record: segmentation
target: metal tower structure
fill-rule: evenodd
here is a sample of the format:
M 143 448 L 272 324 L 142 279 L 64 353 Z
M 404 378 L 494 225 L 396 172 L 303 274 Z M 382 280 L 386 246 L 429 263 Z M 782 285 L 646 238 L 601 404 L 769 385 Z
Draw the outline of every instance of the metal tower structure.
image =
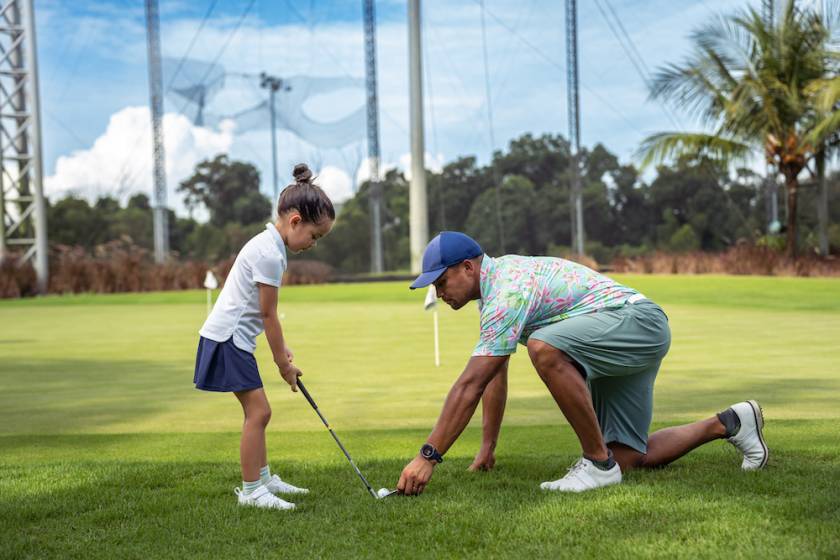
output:
M 411 159 L 412 175 L 410 185 L 409 202 L 411 273 L 420 273 L 422 266 L 422 255 L 428 240 L 428 214 L 426 181 L 424 163 L 424 135 L 423 118 L 421 29 L 420 20 L 421 16 L 420 0 L 409 0 L 408 6 L 409 42 L 410 123 L 411 145 Z
M 169 235 L 164 147 L 162 126 L 163 110 L 163 96 L 160 45 L 159 12 L 157 0 L 145 0 L 145 11 L 146 21 L 150 103 L 152 127 L 153 155 L 154 203 L 153 211 L 154 233 L 154 247 L 155 261 L 161 263 L 165 261 L 169 252 Z
M 580 149 L 579 89 L 577 25 L 577 0 L 566 0 L 567 69 L 567 95 L 570 148 L 572 152 L 571 157 L 570 209 L 572 241 L 572 251 L 580 255 L 584 254 L 584 231 L 579 157 Z
M 276 207 L 278 203 L 279 191 L 277 164 L 276 118 L 275 97 L 278 90 L 284 87 L 283 80 L 277 77 L 272 76 L 262 71 L 260 75 L 260 86 L 269 90 L 269 107 L 271 126 L 272 167 L 273 177 L 273 194 L 272 205 L 274 208 L 272 212 L 276 211 Z
M 43 192 L 43 180 L 37 55 L 33 0 L 9 0 L 2 3 L 0 14 L 0 260 L 4 259 L 13 247 L 23 251 L 22 263 L 32 259 L 37 277 L 37 287 L 40 293 L 45 293 L 48 285 L 48 269 L 46 207 Z
M 382 188 L 380 173 L 380 158 L 377 81 L 376 31 L 375 5 L 374 0 L 363 0 L 365 44 L 367 139 L 368 157 L 370 169 L 370 208 L 371 230 L 371 273 L 382 273 L 384 268 L 383 257 L 381 220 Z

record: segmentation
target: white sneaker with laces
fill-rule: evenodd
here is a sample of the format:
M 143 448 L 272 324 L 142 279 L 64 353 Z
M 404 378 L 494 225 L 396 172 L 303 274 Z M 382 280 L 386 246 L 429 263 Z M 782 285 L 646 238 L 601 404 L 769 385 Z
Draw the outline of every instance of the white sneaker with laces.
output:
M 271 493 L 276 494 L 280 493 L 285 494 L 305 494 L 309 493 L 309 490 L 305 488 L 297 487 L 289 483 L 282 480 L 277 474 L 271 476 L 268 482 L 263 484 Z
M 589 459 L 582 456 L 569 470 L 563 478 L 553 481 L 544 482 L 539 486 L 545 490 L 567 492 L 581 492 L 601 487 L 620 483 L 622 479 L 621 470 L 617 463 L 610 469 L 605 471 L 595 466 Z
M 763 429 L 764 423 L 763 412 L 756 400 L 749 400 L 735 404 L 730 407 L 737 414 L 741 425 L 739 431 L 727 440 L 743 454 L 742 469 L 748 471 L 760 469 L 766 465 L 769 457 L 769 451 L 763 437 Z
M 245 494 L 238 486 L 235 490 L 238 500 L 239 505 L 246 506 L 252 506 L 262 508 L 285 510 L 291 510 L 295 508 L 295 504 L 286 501 L 278 497 L 273 495 L 265 485 L 261 486 L 249 494 Z

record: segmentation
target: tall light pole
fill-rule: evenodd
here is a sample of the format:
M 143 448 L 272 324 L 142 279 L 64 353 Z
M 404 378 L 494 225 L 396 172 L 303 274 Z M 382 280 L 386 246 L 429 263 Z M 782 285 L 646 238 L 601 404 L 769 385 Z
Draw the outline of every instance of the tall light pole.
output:
M 767 231 L 771 234 L 777 234 L 780 228 L 778 200 L 778 185 L 774 166 L 768 162 L 766 168 L 765 186 L 767 199 L 766 211 L 767 213 Z M 775 26 L 775 7 L 774 0 L 762 0 L 762 15 L 767 25 L 771 27 Z
M 150 102 L 152 126 L 153 154 L 154 200 L 153 218 L 154 228 L 154 247 L 155 261 L 161 263 L 165 261 L 169 251 L 169 236 L 164 146 L 162 125 L 163 111 L 163 100 L 160 43 L 159 15 L 157 0 L 146 0 L 145 5 Z
M 571 158 L 570 209 L 571 224 L 572 250 L 579 255 L 584 255 L 584 231 L 579 161 L 580 145 L 579 100 L 577 20 L 576 0 L 566 0 L 567 63 L 567 94 L 570 150 L 572 151 Z
M 482 41 L 482 46 L 484 73 L 486 106 L 487 106 L 488 129 L 490 142 L 490 163 L 492 171 L 492 176 L 495 189 L 495 201 L 496 223 L 500 254 L 504 254 L 506 250 L 504 223 L 502 219 L 501 206 L 501 185 L 494 161 L 495 141 L 491 93 L 489 75 L 489 69 L 486 34 L 485 13 L 484 0 L 479 1 L 480 9 Z
M 421 272 L 423 251 L 428 241 L 428 220 L 427 197 L 424 157 L 423 105 L 422 94 L 422 69 L 420 19 L 420 0 L 409 0 L 408 8 L 409 38 L 409 73 L 410 95 L 411 160 L 412 172 L 409 195 L 410 213 L 410 235 L 411 273 Z
M 367 128 L 367 144 L 370 169 L 370 189 L 369 193 L 370 201 L 371 233 L 371 273 L 382 273 L 384 268 L 383 261 L 381 214 L 382 186 L 380 176 L 380 156 L 378 112 L 376 49 L 376 25 L 374 0 L 363 0 L 365 44 L 366 90 Z

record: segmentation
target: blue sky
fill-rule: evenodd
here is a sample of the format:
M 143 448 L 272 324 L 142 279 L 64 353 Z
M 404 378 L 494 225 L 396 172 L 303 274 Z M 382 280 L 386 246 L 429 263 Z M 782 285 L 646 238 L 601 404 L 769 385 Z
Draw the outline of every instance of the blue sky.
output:
M 36 0 L 45 166 L 48 193 L 53 197 L 69 191 L 88 196 L 151 190 L 147 75 L 143 2 L 138 0 L 84 1 Z M 280 76 L 364 77 L 361 1 L 315 0 L 256 0 L 236 33 L 232 33 L 250 0 L 218 0 L 199 36 L 195 34 L 213 0 L 160 0 L 163 55 L 180 59 L 194 41 L 189 58 L 209 62 L 217 58 L 228 72 L 253 73 L 264 71 Z M 553 0 L 485 0 L 485 15 L 493 121 L 497 150 L 522 132 L 567 134 L 565 74 L 564 2 Z M 478 0 L 423 0 L 427 165 L 435 166 L 467 153 L 486 161 L 491 151 L 482 57 L 481 14 Z M 595 0 L 579 0 L 582 143 L 590 146 L 600 141 L 627 162 L 643 137 L 652 132 L 675 128 L 659 104 L 648 100 L 646 86 L 612 34 Z M 733 10 L 732 0 L 599 0 L 614 9 L 650 70 L 689 54 L 688 33 L 715 15 Z M 381 144 L 384 163 L 406 166 L 409 149 L 408 122 L 407 24 L 405 3 L 394 0 L 377 1 Z M 256 164 L 262 172 L 265 193 L 271 192 L 270 139 L 267 131 L 240 132 L 230 128 L 196 129 L 185 117 L 177 118 L 178 103 L 167 97 L 166 145 L 171 206 L 179 207 L 173 186 L 187 175 L 197 161 L 221 151 Z M 287 132 L 279 133 L 278 158 L 281 178 L 285 178 L 295 161 L 308 161 L 321 172 L 332 194 L 339 198 L 349 195 L 350 181 L 342 170 L 357 168 L 366 149 L 363 144 L 337 151 L 319 150 Z M 231 78 L 215 103 L 215 111 L 226 114 L 255 104 L 263 93 L 255 85 Z M 309 105 L 325 120 L 356 109 L 363 98 L 361 92 L 352 92 Z M 677 125 L 688 130 L 702 126 L 675 113 Z

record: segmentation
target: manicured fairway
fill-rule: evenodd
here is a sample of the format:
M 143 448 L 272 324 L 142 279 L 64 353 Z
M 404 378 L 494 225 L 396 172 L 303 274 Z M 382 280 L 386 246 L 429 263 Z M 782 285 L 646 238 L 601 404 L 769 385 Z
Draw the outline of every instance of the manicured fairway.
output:
M 544 494 L 538 482 L 560 476 L 579 454 L 574 436 L 521 350 L 512 359 L 508 406 L 494 473 L 465 473 L 479 440 L 480 414 L 448 455 L 423 497 L 375 502 L 367 494 L 302 396 L 291 393 L 273 369 L 264 339 L 256 352 L 274 413 L 269 435 L 270 464 L 283 477 L 313 489 L 292 513 L 238 509 L 231 489 L 239 483 L 237 438 L 242 416 L 232 395 L 199 393 L 191 385 L 197 331 L 205 314 L 203 292 L 72 297 L 0 302 L 0 558 L 45 557 L 115 558 L 120 557 L 538 557 L 832 557 L 840 545 L 840 280 L 678 276 L 618 276 L 660 303 L 670 316 L 674 343 L 657 382 L 654 428 L 708 416 L 739 400 L 756 397 L 764 407 L 772 462 L 764 472 L 742 474 L 735 449 L 717 441 L 663 471 L 630 473 L 622 486 L 579 496 Z M 287 336 L 314 398 L 375 486 L 392 486 L 431 428 L 450 385 L 466 361 L 476 337 L 477 315 L 473 306 L 457 313 L 441 308 L 442 368 L 433 367 L 431 315 L 422 311 L 423 294 L 410 292 L 401 284 L 283 287 L 280 307 Z

